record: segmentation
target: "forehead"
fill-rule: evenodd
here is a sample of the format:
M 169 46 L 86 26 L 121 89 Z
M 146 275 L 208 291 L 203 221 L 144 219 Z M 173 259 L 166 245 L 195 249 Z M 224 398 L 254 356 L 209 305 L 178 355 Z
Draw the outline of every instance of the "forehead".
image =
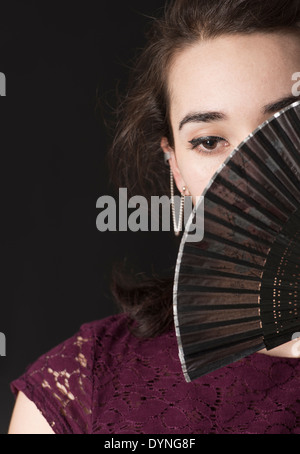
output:
M 211 40 L 199 42 L 185 49 L 174 57 L 168 76 L 168 86 L 170 97 L 171 117 L 176 117 L 181 114 L 187 109 L 192 110 L 201 107 L 218 108 L 235 107 L 235 100 L 239 103 L 250 102 L 255 105 L 256 101 L 261 106 L 263 102 L 267 103 L 279 94 L 287 94 L 295 82 L 291 80 L 293 74 L 300 71 L 300 36 L 294 33 L 281 34 L 267 34 L 257 33 L 249 35 L 227 35 Z

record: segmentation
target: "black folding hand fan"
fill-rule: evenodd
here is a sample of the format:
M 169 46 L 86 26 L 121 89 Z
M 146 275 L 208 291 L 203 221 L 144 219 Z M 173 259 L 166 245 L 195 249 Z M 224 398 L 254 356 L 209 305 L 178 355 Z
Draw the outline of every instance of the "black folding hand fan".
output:
M 199 201 L 186 224 L 178 255 L 174 281 L 173 304 L 175 325 L 181 363 L 185 378 L 188 382 L 265 348 L 270 350 L 292 339 L 293 334 L 300 331 L 300 110 L 300 102 L 296 102 L 261 125 L 237 147 L 213 177 L 203 194 L 204 202 Z M 199 203 L 204 203 L 204 236 L 202 241 L 194 242 L 189 241 L 190 227 L 195 222 Z

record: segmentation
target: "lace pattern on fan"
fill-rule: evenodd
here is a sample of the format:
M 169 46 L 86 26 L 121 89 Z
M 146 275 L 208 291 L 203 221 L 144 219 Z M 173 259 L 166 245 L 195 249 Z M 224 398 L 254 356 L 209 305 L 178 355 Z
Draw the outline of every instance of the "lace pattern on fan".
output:
M 295 325 L 295 332 L 299 327 L 299 291 L 298 291 L 300 279 L 300 230 L 295 232 L 289 240 L 288 245 L 284 246 L 285 231 L 290 229 L 290 225 L 298 225 L 292 218 L 283 231 L 275 245 L 276 255 L 271 252 L 267 262 L 274 264 L 268 268 L 272 271 L 265 272 L 262 283 L 262 293 L 263 303 L 261 312 L 263 321 L 264 340 L 268 349 L 272 349 L 279 345 L 292 339 L 291 326 Z M 273 291 L 267 284 L 269 279 L 273 279 Z M 282 253 L 280 257 L 278 254 L 278 249 L 281 247 Z

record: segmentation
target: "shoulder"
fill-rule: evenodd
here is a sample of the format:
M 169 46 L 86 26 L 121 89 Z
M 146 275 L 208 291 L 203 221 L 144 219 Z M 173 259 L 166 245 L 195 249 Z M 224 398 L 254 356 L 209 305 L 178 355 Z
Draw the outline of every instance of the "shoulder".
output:
M 112 315 L 105 318 L 85 323 L 81 325 L 79 332 L 88 334 L 88 335 L 93 337 L 94 340 L 100 337 L 107 336 L 108 338 L 117 334 L 119 336 L 126 336 L 128 332 L 128 328 L 132 323 L 129 318 L 126 314 L 120 313 L 122 314 Z
M 90 433 L 92 424 L 93 402 L 94 372 L 95 363 L 100 356 L 104 362 L 107 351 L 112 352 L 122 339 L 128 335 L 128 318 L 123 313 L 83 324 L 76 333 L 40 357 L 28 366 L 24 374 L 10 384 L 12 391 L 16 396 L 20 390 L 28 399 L 34 403 L 55 433 Z

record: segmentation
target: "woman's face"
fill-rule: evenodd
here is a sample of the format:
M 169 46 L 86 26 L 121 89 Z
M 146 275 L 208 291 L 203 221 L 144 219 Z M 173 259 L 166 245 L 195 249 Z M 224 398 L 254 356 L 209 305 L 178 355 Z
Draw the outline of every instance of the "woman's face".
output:
M 252 132 L 275 113 L 300 98 L 293 96 L 292 90 L 295 83 L 291 76 L 300 71 L 300 35 L 295 33 L 281 34 L 266 34 L 256 33 L 251 35 L 227 35 L 208 41 L 198 43 L 184 50 L 176 56 L 168 74 L 168 86 L 170 97 L 170 117 L 174 140 L 174 149 L 170 148 L 166 138 L 162 139 L 161 144 L 163 151 L 171 153 L 170 164 L 178 190 L 182 192 L 183 187 L 187 188 L 185 195 L 192 195 L 194 203 L 197 196 L 201 196 L 210 179 L 231 152 Z M 300 348 L 295 348 L 295 343 L 300 341 L 293 341 L 268 352 L 272 355 L 289 357 L 300 356 Z M 207 140 L 200 143 L 201 138 Z

